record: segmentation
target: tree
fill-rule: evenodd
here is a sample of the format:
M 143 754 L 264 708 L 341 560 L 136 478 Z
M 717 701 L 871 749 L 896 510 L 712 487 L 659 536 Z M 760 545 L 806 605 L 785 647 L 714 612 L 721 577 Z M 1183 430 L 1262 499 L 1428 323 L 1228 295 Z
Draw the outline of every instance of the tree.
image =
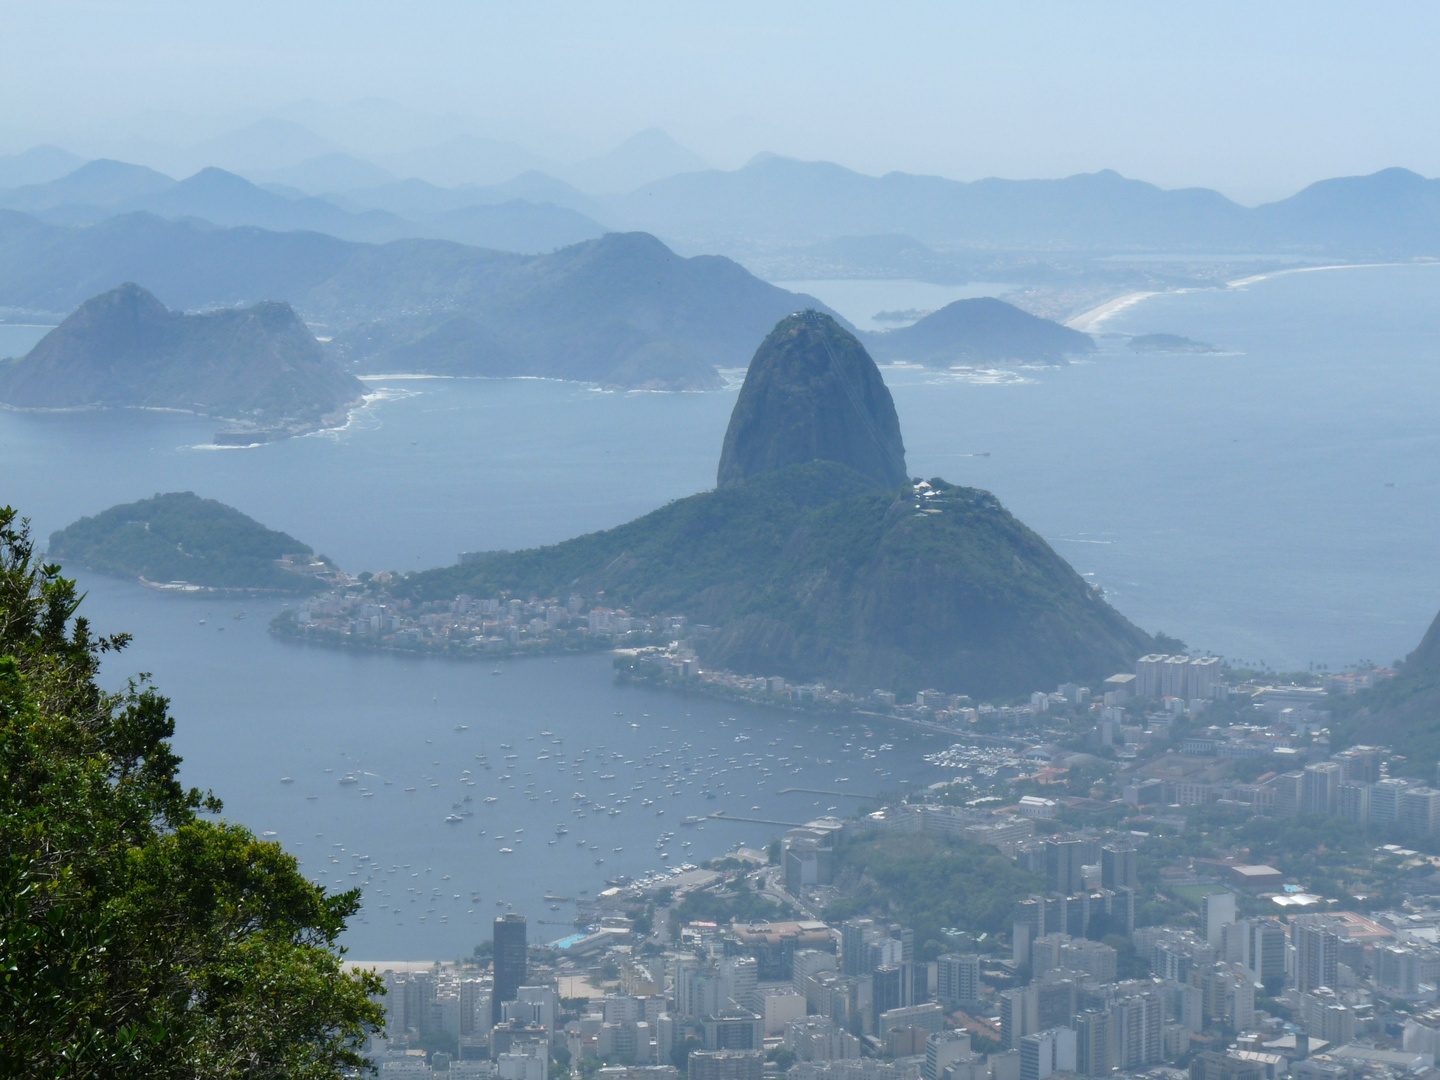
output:
M 294 857 L 238 826 L 219 820 L 220 800 L 180 783 L 168 701 L 140 675 L 119 692 L 104 692 L 95 681 L 101 657 L 123 650 L 129 636 L 96 637 L 77 611 L 81 598 L 57 565 L 37 562 L 27 523 L 0 508 L 0 1074 L 63 1077 L 332 1077 L 363 1063 L 359 1049 L 384 1018 L 372 997 L 384 992 L 377 975 L 343 972 L 337 938 L 360 903 L 358 890 L 332 895 L 302 877 Z

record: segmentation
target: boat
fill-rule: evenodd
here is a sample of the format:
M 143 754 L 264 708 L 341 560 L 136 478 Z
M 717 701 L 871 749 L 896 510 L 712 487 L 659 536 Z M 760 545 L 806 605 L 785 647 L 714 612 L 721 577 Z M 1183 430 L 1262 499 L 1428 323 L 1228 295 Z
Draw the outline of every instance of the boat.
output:
M 312 794 L 308 794 L 306 797 L 307 800 L 314 800 L 318 799 L 318 795 Z
M 454 824 L 463 821 L 463 818 L 457 814 L 449 814 L 444 820 L 448 823 Z
M 277 831 L 271 830 L 267 830 L 262 833 L 263 838 L 272 838 L 278 835 Z
M 283 777 L 280 779 L 280 783 L 285 784 L 289 784 L 293 783 L 293 778 L 289 777 Z
M 469 729 L 467 724 L 456 724 L 453 729 L 457 732 L 465 731 Z
M 484 798 L 484 802 L 487 804 L 491 804 L 497 802 L 499 798 L 492 796 Z
M 412 792 L 416 791 L 416 788 L 412 786 L 403 789 L 408 792 Z
M 704 818 L 692 815 L 682 819 L 681 824 L 686 826 L 697 825 L 703 822 Z
M 352 774 L 347 774 L 337 779 L 340 785 L 353 785 L 358 783 L 358 779 Z
M 513 853 L 513 849 L 508 847 L 503 847 L 499 849 L 499 853 L 504 854 L 508 854 Z

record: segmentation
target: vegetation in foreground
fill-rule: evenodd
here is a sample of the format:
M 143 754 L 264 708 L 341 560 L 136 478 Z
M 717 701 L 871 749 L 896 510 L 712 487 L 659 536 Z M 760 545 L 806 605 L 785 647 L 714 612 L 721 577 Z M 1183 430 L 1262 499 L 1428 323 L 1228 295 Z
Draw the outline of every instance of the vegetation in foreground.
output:
M 383 1018 L 370 996 L 382 991 L 378 976 L 343 972 L 337 938 L 360 903 L 358 890 L 332 895 L 302 877 L 293 857 L 241 827 L 217 819 L 219 800 L 180 783 L 168 700 L 141 678 L 119 692 L 102 691 L 96 680 L 100 661 L 124 649 L 128 636 L 97 637 L 77 610 L 80 598 L 58 565 L 38 562 L 25 524 L 8 507 L 0 511 L 0 970 L 0 1074 L 54 1077 L 332 1077 L 363 1063 L 358 1051 Z

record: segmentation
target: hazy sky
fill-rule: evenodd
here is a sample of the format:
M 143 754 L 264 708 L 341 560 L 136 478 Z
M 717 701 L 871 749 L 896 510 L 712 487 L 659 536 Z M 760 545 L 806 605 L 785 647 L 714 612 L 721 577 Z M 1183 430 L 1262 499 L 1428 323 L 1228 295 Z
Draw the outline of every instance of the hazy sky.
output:
M 841 3 L 460 3 L 248 0 L 244 3 L 4 0 L 0 4 L 0 139 L 10 151 L 36 136 L 75 143 L 100 132 L 195 140 L 303 99 L 335 107 L 365 96 L 387 98 L 419 113 L 452 115 L 451 125 L 578 156 L 656 124 L 716 164 L 733 168 L 758 150 L 834 160 L 867 172 L 918 171 L 961 178 L 1055 176 L 1107 167 L 1168 186 L 1206 184 L 1245 197 L 1286 193 L 1316 178 L 1402 165 L 1432 176 L 1440 173 L 1440 5 L 1415 3 Z M 402 124 L 359 150 L 391 149 L 406 136 Z

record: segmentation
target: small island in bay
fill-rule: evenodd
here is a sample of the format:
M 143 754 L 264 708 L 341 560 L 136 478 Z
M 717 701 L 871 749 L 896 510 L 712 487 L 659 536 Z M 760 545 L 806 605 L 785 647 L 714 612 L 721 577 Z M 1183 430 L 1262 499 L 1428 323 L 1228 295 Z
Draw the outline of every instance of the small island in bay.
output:
M 344 577 L 325 556 L 316 556 L 311 547 L 283 532 L 269 529 L 236 509 L 190 492 L 175 492 L 115 506 L 92 517 L 84 517 L 50 536 L 48 558 L 75 564 L 99 573 L 131 579 L 165 591 L 188 592 L 228 591 L 304 595 L 344 582 Z
M 1196 354 L 1213 353 L 1221 351 L 1215 346 L 1179 335 L 1166 333 L 1154 333 L 1130 337 L 1129 346 L 1133 351 L 1143 353 L 1185 353 Z
M 233 422 L 234 427 L 215 436 L 217 444 L 248 445 L 345 423 L 349 408 L 363 401 L 363 385 L 330 357 L 289 304 L 274 302 L 195 314 L 172 311 L 144 288 L 129 282 L 89 300 L 41 340 L 25 357 L 0 362 L 0 402 L 12 408 L 61 410 L 103 407 L 152 408 L 191 412 Z
M 1018 363 L 1061 364 L 1070 356 L 1094 351 L 1094 340 L 1087 334 L 1034 315 L 1004 301 L 989 296 L 955 301 L 938 310 L 923 315 L 911 325 L 862 335 L 870 351 L 881 361 L 918 363 L 930 367 L 948 367 L 958 365 Z

